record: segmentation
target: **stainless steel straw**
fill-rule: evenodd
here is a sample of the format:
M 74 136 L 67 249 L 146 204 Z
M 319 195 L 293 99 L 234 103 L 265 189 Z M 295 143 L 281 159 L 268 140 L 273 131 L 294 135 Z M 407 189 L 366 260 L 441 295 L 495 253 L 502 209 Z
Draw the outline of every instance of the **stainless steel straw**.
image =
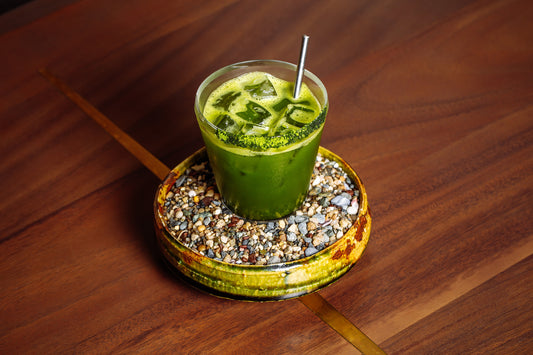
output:
M 297 74 L 294 89 L 294 90 L 293 96 L 296 100 L 299 96 L 302 82 L 303 78 L 305 61 L 309 36 L 303 34 L 299 60 L 297 68 Z

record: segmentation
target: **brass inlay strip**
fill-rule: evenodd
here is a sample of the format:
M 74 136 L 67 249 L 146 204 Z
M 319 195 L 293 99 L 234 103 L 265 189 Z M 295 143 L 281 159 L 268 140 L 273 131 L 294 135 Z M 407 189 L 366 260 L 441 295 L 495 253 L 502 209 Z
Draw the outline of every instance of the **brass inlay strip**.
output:
M 119 143 L 125 148 L 147 168 L 161 180 L 165 178 L 171 170 L 147 150 L 117 126 L 109 119 L 62 81 L 46 69 L 42 69 L 38 72 L 113 137 Z M 327 324 L 355 347 L 364 354 L 386 354 L 377 345 L 354 325 L 328 302 L 317 292 L 297 298 L 298 300 L 306 306 Z
M 160 179 L 163 180 L 168 174 L 170 169 L 136 141 L 123 131 L 97 109 L 58 78 L 46 69 L 42 69 L 38 72 L 60 91 L 106 131 L 119 143 L 143 164 L 147 168 Z
M 364 354 L 385 354 L 385 352 L 360 330 L 337 310 L 317 292 L 302 296 L 298 299 L 321 319 L 360 351 Z

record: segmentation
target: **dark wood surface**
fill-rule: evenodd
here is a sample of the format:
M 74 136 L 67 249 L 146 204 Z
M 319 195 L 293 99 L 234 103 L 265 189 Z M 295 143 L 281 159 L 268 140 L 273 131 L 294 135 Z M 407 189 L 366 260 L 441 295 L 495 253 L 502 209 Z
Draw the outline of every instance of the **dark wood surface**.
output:
M 155 246 L 151 205 L 159 179 L 37 73 L 46 66 L 168 166 L 174 166 L 203 145 L 193 112 L 193 97 L 200 82 L 215 69 L 237 61 L 266 58 L 296 62 L 302 33 L 311 36 L 306 67 L 325 81 L 331 104 L 321 144 L 345 159 L 361 176 L 368 192 L 373 218 L 369 247 L 354 269 L 319 294 L 390 354 L 528 354 L 533 352 L 533 191 L 533 2 L 527 0 L 505 1 L 209 1 L 115 0 L 60 1 L 37 0 L 0 16 L 0 354 L 25 353 L 315 353 L 355 353 L 355 349 L 297 300 L 261 303 L 231 301 L 207 295 L 172 277 L 161 261 Z

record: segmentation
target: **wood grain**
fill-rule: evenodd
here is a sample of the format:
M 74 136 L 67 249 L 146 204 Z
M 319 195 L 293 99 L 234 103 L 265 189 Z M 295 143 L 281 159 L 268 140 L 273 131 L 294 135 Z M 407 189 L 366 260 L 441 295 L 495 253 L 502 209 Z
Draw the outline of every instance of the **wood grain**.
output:
M 132 155 L 157 177 L 162 181 L 168 176 L 171 170 L 149 152 L 141 146 L 117 126 L 108 118 L 78 94 L 71 89 L 67 84 L 46 69 L 40 69 L 39 72 L 53 86 L 70 100 L 90 118 L 98 124 Z M 302 303 L 333 329 L 360 351 L 366 354 L 384 354 L 383 350 L 378 346 L 325 300 L 317 291 L 298 298 Z M 305 52 L 304 47 L 302 43 L 302 53 Z M 299 70 L 303 70 L 303 63 L 302 66 Z M 304 40 L 308 41 L 308 37 Z
M 35 0 L 23 8 L 29 21 L 11 22 L 21 8 L 0 17 L 0 182 L 0 353 L 270 353 L 352 354 L 353 347 L 297 301 L 257 303 L 237 302 L 208 296 L 171 277 L 161 262 L 154 243 L 151 204 L 159 180 L 44 80 L 36 70 L 46 67 L 69 83 L 72 88 L 167 166 L 174 166 L 203 145 L 194 117 L 192 101 L 198 84 L 214 70 L 229 63 L 254 58 L 272 58 L 296 62 L 301 34 L 311 35 L 306 66 L 325 82 L 331 105 L 321 143 L 351 164 L 364 181 L 373 215 L 371 241 L 360 262 L 339 281 L 320 292 L 329 303 L 390 354 L 455 353 L 527 354 L 532 352 L 533 313 L 531 309 L 533 162 L 533 4 L 526 0 L 431 1 L 251 1 L 73 1 L 57 7 L 47 0 Z

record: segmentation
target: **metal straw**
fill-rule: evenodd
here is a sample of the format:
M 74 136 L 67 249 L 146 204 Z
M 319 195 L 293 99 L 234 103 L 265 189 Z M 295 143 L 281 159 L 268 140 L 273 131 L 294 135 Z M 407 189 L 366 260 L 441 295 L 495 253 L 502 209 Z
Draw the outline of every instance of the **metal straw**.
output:
M 299 60 L 297 68 L 297 74 L 294 89 L 293 97 L 296 99 L 299 97 L 302 81 L 304 72 L 304 67 L 307 49 L 308 39 L 309 41 L 309 36 L 303 34 Z

